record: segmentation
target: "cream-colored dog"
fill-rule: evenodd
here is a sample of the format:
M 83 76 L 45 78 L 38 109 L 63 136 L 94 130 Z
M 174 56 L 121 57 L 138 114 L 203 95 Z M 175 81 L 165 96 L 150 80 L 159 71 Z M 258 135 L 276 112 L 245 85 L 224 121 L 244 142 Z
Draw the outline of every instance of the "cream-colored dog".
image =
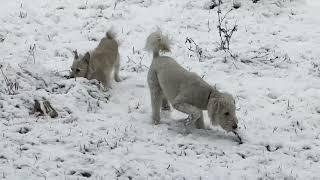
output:
M 175 60 L 170 57 L 159 55 L 159 51 L 170 51 L 170 42 L 167 36 L 162 35 L 161 31 L 156 31 L 147 37 L 145 49 L 149 51 L 153 52 L 153 59 L 148 74 L 148 83 L 151 95 L 152 113 L 152 117 L 154 124 L 158 124 L 160 121 L 160 109 L 164 110 L 168 110 L 170 106 L 169 101 L 175 109 L 189 115 L 185 124 L 188 125 L 195 122 L 197 128 L 204 128 L 203 115 L 202 110 L 208 110 L 208 114 L 212 124 L 215 125 L 219 125 L 228 132 L 236 132 L 238 121 L 235 111 L 235 99 L 229 94 L 220 92 L 206 82 L 196 74 L 188 71 L 178 64 Z
M 111 79 L 111 74 L 114 67 L 114 78 L 116 82 L 119 82 L 120 80 L 119 74 L 120 60 L 118 48 L 118 43 L 115 38 L 115 33 L 111 31 L 108 31 L 105 37 L 101 39 L 100 43 L 98 45 L 94 50 L 90 52 L 86 52 L 85 55 L 78 55 L 77 51 L 74 51 L 74 60 L 70 70 L 72 70 L 70 76 L 71 78 L 76 77 L 84 77 L 88 79 L 95 79 L 101 82 L 105 88 L 109 88 Z

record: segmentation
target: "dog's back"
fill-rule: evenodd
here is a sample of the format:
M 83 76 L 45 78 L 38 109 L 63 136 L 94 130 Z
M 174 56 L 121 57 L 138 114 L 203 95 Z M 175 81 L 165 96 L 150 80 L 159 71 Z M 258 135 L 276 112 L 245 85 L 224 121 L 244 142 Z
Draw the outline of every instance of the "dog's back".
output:
M 101 39 L 100 43 L 98 45 L 92 53 L 91 58 L 92 67 L 93 66 L 96 68 L 103 68 L 101 69 L 107 68 L 107 66 L 113 67 L 112 66 L 115 62 L 117 59 L 119 54 L 118 49 L 118 43 L 115 38 L 115 34 L 111 31 L 108 31 L 105 37 Z
M 118 43 L 115 38 L 115 33 L 111 31 L 108 31 L 105 37 L 101 39 L 100 43 L 99 43 L 94 52 L 96 55 L 101 56 L 105 55 L 106 53 L 110 57 L 109 60 L 114 61 L 118 53 Z
M 116 81 L 120 81 L 120 78 L 118 77 L 119 65 L 119 60 L 118 43 L 115 37 L 115 33 L 111 32 L 113 31 L 108 31 L 105 37 L 103 37 L 98 45 L 95 49 L 91 54 L 89 65 L 89 79 L 96 79 L 102 82 L 105 82 L 105 84 L 109 84 L 111 73 L 114 66 L 115 68 L 115 77 Z

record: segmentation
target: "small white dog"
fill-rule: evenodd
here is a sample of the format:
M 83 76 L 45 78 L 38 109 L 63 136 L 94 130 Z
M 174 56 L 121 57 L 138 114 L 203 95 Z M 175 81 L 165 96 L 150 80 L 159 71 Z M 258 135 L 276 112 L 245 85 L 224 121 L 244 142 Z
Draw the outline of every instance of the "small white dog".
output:
M 83 77 L 89 79 L 95 79 L 101 82 L 105 88 L 109 88 L 111 79 L 111 74 L 114 67 L 114 78 L 116 82 L 119 82 L 120 80 L 119 74 L 120 60 L 118 49 L 118 43 L 115 38 L 115 33 L 109 30 L 104 38 L 102 38 L 99 44 L 94 50 L 90 52 L 86 52 L 85 55 L 78 55 L 77 51 L 74 51 L 74 59 L 73 63 L 71 67 L 71 71 L 70 78 L 77 77 Z
M 148 74 L 148 83 L 151 95 L 152 113 L 152 117 L 154 124 L 158 124 L 160 121 L 160 109 L 162 106 L 162 110 L 166 110 L 170 109 L 169 101 L 175 109 L 189 115 L 185 124 L 188 125 L 195 122 L 197 128 L 205 128 L 203 118 L 202 110 L 208 110 L 208 114 L 212 124 L 215 125 L 219 125 L 228 132 L 232 131 L 232 132 L 236 133 L 238 121 L 235 112 L 235 100 L 229 93 L 223 93 L 218 91 L 207 83 L 200 77 L 196 74 L 188 71 L 181 66 L 172 58 L 165 56 L 159 56 L 159 51 L 165 52 L 170 50 L 170 42 L 167 36 L 163 36 L 160 30 L 148 35 L 146 42 L 145 50 L 153 52 L 153 59 Z

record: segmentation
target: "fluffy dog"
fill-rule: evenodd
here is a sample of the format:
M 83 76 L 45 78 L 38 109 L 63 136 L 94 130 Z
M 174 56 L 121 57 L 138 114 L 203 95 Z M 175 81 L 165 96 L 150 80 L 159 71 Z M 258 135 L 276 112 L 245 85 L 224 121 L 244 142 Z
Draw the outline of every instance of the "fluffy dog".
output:
M 236 132 L 238 121 L 235 112 L 235 99 L 228 93 L 224 93 L 220 92 L 206 82 L 196 74 L 188 71 L 178 64 L 175 60 L 170 57 L 164 56 L 159 56 L 159 51 L 166 52 L 170 51 L 170 42 L 167 36 L 162 35 L 160 29 L 147 37 L 145 48 L 148 51 L 153 52 L 153 59 L 147 77 L 151 95 L 152 115 L 153 123 L 157 125 L 160 121 L 160 109 L 164 110 L 168 110 L 170 106 L 169 101 L 175 109 L 189 115 L 185 124 L 185 126 L 195 122 L 197 128 L 205 128 L 203 118 L 202 110 L 207 110 L 210 120 L 213 125 L 219 125 L 228 132 Z
M 94 50 L 90 52 L 86 52 L 85 55 L 78 55 L 77 51 L 74 51 L 74 60 L 70 70 L 72 70 L 70 76 L 71 78 L 76 77 L 83 77 L 89 79 L 95 79 L 101 82 L 106 89 L 110 86 L 111 74 L 114 67 L 114 78 L 116 82 L 120 81 L 119 73 L 120 61 L 118 49 L 118 42 L 116 41 L 114 32 L 108 31 L 105 37 L 101 39 L 100 43 L 98 45 Z

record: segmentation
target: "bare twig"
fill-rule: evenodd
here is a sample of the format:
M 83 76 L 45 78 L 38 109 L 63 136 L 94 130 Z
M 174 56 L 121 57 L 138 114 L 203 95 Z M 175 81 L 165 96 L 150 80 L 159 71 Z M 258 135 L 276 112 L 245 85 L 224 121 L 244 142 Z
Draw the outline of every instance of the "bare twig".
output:
M 48 100 L 45 100 L 43 103 L 44 108 L 46 113 L 52 118 L 54 118 L 58 116 L 58 115 L 57 111 L 53 108 Z
M 195 42 L 192 38 L 188 38 L 187 36 L 185 43 L 186 44 L 189 51 L 194 52 L 197 56 L 200 62 L 201 60 L 202 62 L 203 55 L 203 51 L 201 47 L 200 49 L 200 46 L 196 43 Z
M 1 43 L 4 42 L 4 41 L 6 38 L 4 35 L 0 34 L 0 41 Z
M 117 1 L 119 0 L 116 0 L 114 4 L 114 8 L 113 9 L 115 10 L 119 2 Z
M 236 131 L 233 131 L 233 132 L 237 137 L 239 141 L 239 144 L 243 144 L 242 138 L 240 136 Z
M 221 22 L 223 22 L 227 16 L 233 9 L 230 9 L 223 17 L 222 19 L 221 17 Z M 219 5 L 220 12 L 221 14 L 220 3 Z
M 42 102 L 37 101 L 39 100 L 34 100 L 35 102 L 34 106 L 33 113 L 39 112 L 40 114 L 38 115 L 42 115 L 46 114 L 50 116 L 52 118 L 54 118 L 58 116 L 58 113 L 57 112 L 52 106 L 48 100 L 45 100 Z M 42 103 L 42 105 L 40 104 Z
M 41 77 L 38 76 L 34 74 L 30 71 L 26 69 L 19 65 L 19 66 L 23 72 L 24 73 L 35 79 L 39 81 L 42 81 L 45 87 L 48 87 L 48 85 L 45 80 Z
M 22 18 L 20 19 L 25 18 L 27 17 L 27 12 L 23 12 L 22 7 L 23 9 L 23 5 L 21 2 L 20 7 L 19 17 Z
M 143 56 L 139 56 L 140 60 L 139 63 L 135 62 L 133 59 L 128 56 L 127 55 L 128 60 L 127 63 L 133 62 L 131 63 L 136 64 L 132 67 L 130 68 L 135 72 L 139 73 L 139 72 L 143 71 L 144 68 L 149 69 L 148 66 L 147 66 L 143 64 L 142 65 L 142 61 L 144 57 L 144 54 Z
M 79 58 L 77 50 L 75 50 L 73 51 L 74 55 L 74 58 L 77 59 Z
M 208 19 L 207 24 L 208 28 L 208 32 L 212 31 L 211 30 L 210 25 L 210 21 Z
M 29 49 L 28 53 L 29 51 L 29 56 L 30 54 L 33 58 L 34 63 L 35 63 L 35 59 L 36 45 L 34 44 L 32 45 L 30 45 Z
M 41 114 L 38 115 L 43 115 L 44 113 L 41 108 L 40 102 L 38 100 L 34 100 L 35 104 L 34 103 L 33 113 L 32 111 L 33 114 L 37 112 Z
M 18 91 L 19 86 L 17 80 L 16 82 L 16 78 L 14 81 L 9 79 L 5 74 L 2 68 L 4 66 L 0 65 L 0 69 L 3 76 L 6 84 L 6 88 L 9 95 L 13 95 L 16 94 L 17 90 Z

